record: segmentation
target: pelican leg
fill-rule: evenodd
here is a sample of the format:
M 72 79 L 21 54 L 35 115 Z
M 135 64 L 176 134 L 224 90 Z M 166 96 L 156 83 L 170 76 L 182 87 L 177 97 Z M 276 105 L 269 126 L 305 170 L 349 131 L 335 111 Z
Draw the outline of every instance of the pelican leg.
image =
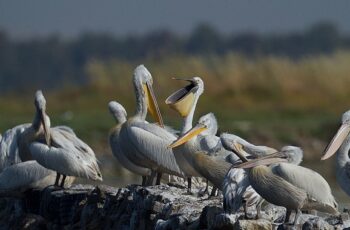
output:
M 213 188 L 211 192 L 210 197 L 216 196 L 217 188 L 218 187 L 213 186 Z
M 285 219 L 285 223 L 290 223 L 291 210 L 287 209 Z
M 299 210 L 295 210 L 296 213 L 295 216 L 293 225 L 295 226 L 296 225 L 299 218 L 301 214 L 301 211 Z
M 162 173 L 159 173 L 158 171 L 156 181 L 156 185 L 160 185 L 161 177 L 162 177 Z
M 63 176 L 61 182 L 60 187 L 64 188 L 65 178 L 66 180 L 66 175 L 63 174 Z
M 146 186 L 152 186 L 153 184 L 154 179 L 156 175 L 156 171 L 152 170 L 151 173 L 151 175 L 150 175 L 146 184 Z
M 256 207 L 257 215 L 256 214 L 256 219 L 261 219 L 262 218 L 261 213 L 261 208 L 262 204 L 264 201 L 264 199 L 261 199 L 258 203 Z
M 204 192 L 204 193 L 208 193 L 209 196 L 209 182 L 207 178 L 206 180 L 206 186 Z
M 244 211 L 244 215 L 245 219 L 249 219 L 248 213 L 247 210 L 247 204 L 248 203 L 244 202 L 243 207 Z
M 140 185 L 145 186 L 147 181 L 147 176 L 142 176 L 142 184 Z
M 55 183 L 54 186 L 59 186 L 59 181 L 61 174 L 57 172 L 56 177 Z
M 188 185 L 187 189 L 187 193 L 190 194 L 192 194 L 191 189 L 192 182 L 191 177 L 188 177 L 187 180 Z

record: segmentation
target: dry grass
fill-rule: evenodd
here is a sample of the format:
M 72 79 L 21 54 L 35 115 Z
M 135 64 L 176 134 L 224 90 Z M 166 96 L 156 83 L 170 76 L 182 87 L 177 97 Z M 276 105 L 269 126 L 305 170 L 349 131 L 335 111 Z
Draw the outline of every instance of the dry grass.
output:
M 277 147 L 290 143 L 300 145 L 312 152 L 319 152 L 332 134 L 342 112 L 350 108 L 350 91 L 348 87 L 350 83 L 350 52 L 338 52 L 331 56 L 306 57 L 297 61 L 281 57 L 262 57 L 255 59 L 249 59 L 232 54 L 221 57 L 199 57 L 177 56 L 160 59 L 148 59 L 143 62 L 153 75 L 156 93 L 166 122 L 178 128 L 180 120 L 177 114 L 169 110 L 163 102 L 167 96 L 184 83 L 173 81 L 171 77 L 183 77 L 198 76 L 202 77 L 205 83 L 205 92 L 199 102 L 196 117 L 210 111 L 215 113 L 218 118 L 222 131 L 234 132 L 256 142 Z M 135 100 L 131 80 L 133 69 L 140 63 L 130 63 L 118 60 L 107 62 L 102 62 L 98 60 L 91 60 L 86 67 L 86 75 L 90 82 L 89 86 L 67 88 L 51 92 L 46 92 L 48 99 L 48 112 L 51 116 L 54 124 L 67 124 L 71 126 L 85 139 L 102 152 L 107 152 L 107 137 L 108 129 L 113 126 L 114 122 L 107 110 L 107 103 L 111 100 L 117 100 L 125 106 L 129 114 L 133 113 Z M 19 123 L 30 122 L 32 118 L 34 109 L 32 105 L 33 97 L 12 95 L 0 99 L 1 112 L 0 129 L 4 130 Z

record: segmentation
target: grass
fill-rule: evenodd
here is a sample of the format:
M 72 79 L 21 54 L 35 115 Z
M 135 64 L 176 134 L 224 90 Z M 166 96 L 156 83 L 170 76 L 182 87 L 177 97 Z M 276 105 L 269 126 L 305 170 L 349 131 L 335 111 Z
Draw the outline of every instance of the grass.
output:
M 278 148 L 283 145 L 290 144 L 300 145 L 307 150 L 306 159 L 317 159 L 324 146 L 334 132 L 342 112 L 350 108 L 350 92 L 348 88 L 350 81 L 350 52 L 340 52 L 327 56 L 306 57 L 297 61 L 282 57 L 275 57 L 269 56 L 249 59 L 233 54 L 229 54 L 223 57 L 212 56 L 208 57 L 182 56 L 169 57 L 161 59 L 148 59 L 143 62 L 153 75 L 154 81 L 154 86 L 165 121 L 176 128 L 180 127 L 181 121 L 176 113 L 172 111 L 163 103 L 166 97 L 184 83 L 171 80 L 171 76 L 182 77 L 201 76 L 205 83 L 205 91 L 199 102 L 196 112 L 196 118 L 208 112 L 214 112 L 218 119 L 221 131 L 233 132 L 256 143 L 268 145 Z M 140 63 L 130 63 L 119 60 L 104 62 L 97 60 L 91 60 L 86 66 L 86 76 L 91 84 L 80 87 L 70 87 L 49 92 L 44 92 L 47 97 L 48 105 L 48 113 L 51 117 L 53 125 L 64 124 L 71 126 L 80 136 L 94 147 L 101 154 L 108 153 L 107 138 L 108 130 L 115 124 L 107 109 L 107 105 L 110 100 L 117 100 L 125 106 L 129 114 L 133 114 L 135 101 L 131 80 L 133 69 Z M 0 97 L 0 105 L 2 109 L 0 116 L 0 129 L 5 130 L 20 123 L 31 122 L 34 110 L 33 101 L 33 95 L 20 95 L 14 94 Z

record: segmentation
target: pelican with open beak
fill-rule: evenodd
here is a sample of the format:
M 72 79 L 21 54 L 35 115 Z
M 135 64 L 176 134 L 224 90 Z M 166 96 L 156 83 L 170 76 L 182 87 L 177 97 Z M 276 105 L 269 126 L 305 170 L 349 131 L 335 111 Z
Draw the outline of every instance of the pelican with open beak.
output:
M 183 176 L 183 174 L 176 162 L 173 152 L 167 146 L 173 142 L 178 137 L 163 128 L 163 122 L 152 86 L 153 84 L 153 80 L 149 71 L 142 65 L 140 65 L 134 70 L 133 81 L 136 97 L 136 114 L 128 119 L 122 126 L 119 135 L 120 147 L 127 157 L 133 164 L 142 167 L 152 169 L 151 177 L 147 183 L 148 185 L 152 184 L 154 176 L 158 173 L 157 180 L 157 184 L 159 184 L 161 175 L 163 173 L 179 176 Z M 147 109 L 158 123 L 158 125 L 150 123 L 146 121 Z
M 289 221 L 291 211 L 295 211 L 296 215 L 294 219 L 294 225 L 297 223 L 301 210 L 315 210 L 335 215 L 338 215 L 337 204 L 331 192 L 330 187 L 326 181 L 321 175 L 310 169 L 290 163 L 300 162 L 300 155 L 302 152 L 300 148 L 292 146 L 284 147 L 280 152 L 246 162 L 234 167 L 240 168 L 249 169 L 248 175 L 250 184 L 259 195 L 270 203 L 287 208 L 286 222 Z M 234 148 L 235 152 L 240 153 L 239 155 L 244 155 L 240 146 Z
M 183 81 L 188 82 L 188 84 L 176 91 L 167 98 L 165 102 L 168 106 L 178 112 L 183 119 L 183 122 L 181 131 L 181 135 L 183 135 L 189 131 L 192 127 L 193 118 L 196 106 L 199 99 L 204 90 L 204 83 L 200 77 L 194 77 L 185 79 L 177 78 L 173 78 L 173 80 Z M 186 159 L 186 154 L 189 150 L 188 145 L 181 145 L 178 147 L 174 145 L 175 139 L 169 146 L 172 150 L 175 156 L 177 163 L 187 179 L 188 184 L 187 191 L 188 194 L 191 194 L 191 186 L 192 182 L 191 177 L 199 177 L 200 175 L 194 168 Z
M 337 152 L 336 171 L 336 175 L 337 181 L 343 190 L 350 196 L 350 160 L 349 156 L 350 144 L 350 110 L 342 115 L 342 123 L 340 127 L 335 135 L 326 148 L 323 156 L 320 160 L 325 160 L 329 158 Z

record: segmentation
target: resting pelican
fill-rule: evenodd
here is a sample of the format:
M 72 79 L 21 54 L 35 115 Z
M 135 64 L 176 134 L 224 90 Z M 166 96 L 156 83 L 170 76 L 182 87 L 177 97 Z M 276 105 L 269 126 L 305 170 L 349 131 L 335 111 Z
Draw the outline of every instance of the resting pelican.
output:
M 288 221 L 291 211 L 295 211 L 296 215 L 294 219 L 294 225 L 296 224 L 301 210 L 316 210 L 336 215 L 338 215 L 337 204 L 331 192 L 330 186 L 322 176 L 316 172 L 310 169 L 296 165 L 294 163 L 300 163 L 302 152 L 300 148 L 290 147 L 275 154 L 271 154 L 267 156 L 246 162 L 236 167 L 250 169 L 248 173 L 250 183 L 255 190 L 267 201 L 276 205 L 286 207 L 287 210 L 286 221 Z M 235 143 L 234 146 L 235 153 L 242 158 L 244 158 L 243 153 L 244 151 L 239 144 Z M 265 165 L 271 165 L 269 168 Z
M 337 132 L 326 148 L 323 156 L 320 160 L 325 160 L 329 158 L 337 151 L 336 171 L 336 175 L 337 181 L 341 188 L 346 192 L 349 197 L 350 195 L 350 160 L 349 156 L 350 144 L 350 110 L 342 115 L 341 125 Z
M 126 122 L 127 118 L 127 113 L 123 106 L 117 102 L 116 101 L 112 101 L 108 104 L 110 112 L 118 123 L 115 127 L 112 128 L 109 135 L 109 143 L 112 150 L 113 155 L 115 156 L 121 165 L 133 173 L 137 174 L 142 176 L 142 185 L 145 185 L 147 176 L 150 176 L 151 172 L 151 170 L 147 168 L 136 165 L 129 160 L 126 156 L 126 153 L 123 152 L 120 145 L 119 137 L 121 126 Z
M 13 192 L 23 192 L 29 189 L 42 189 L 53 184 L 55 181 L 56 173 L 53 171 L 45 168 L 39 164 L 34 160 L 22 162 L 8 167 L 4 169 L 2 173 L 0 173 L 0 193 Z M 65 185 L 68 186 L 74 181 L 74 177 L 69 177 Z
M 94 180 L 102 180 L 102 176 L 100 172 L 94 152 L 88 145 L 83 142 L 72 132 L 70 128 L 61 127 L 57 128 L 50 128 L 50 120 L 45 111 L 46 109 L 46 101 L 41 91 L 36 91 L 35 102 L 37 112 L 33 122 L 30 128 L 24 131 L 20 137 L 20 144 L 19 154 L 22 160 L 23 159 L 33 158 L 40 164 L 46 168 L 56 171 L 57 175 L 55 185 L 59 184 L 60 175 L 63 174 L 63 178 L 60 185 L 63 187 L 66 176 L 82 177 Z
M 146 184 L 151 184 L 156 172 L 158 174 L 156 185 L 160 183 L 160 177 L 161 173 L 166 173 L 178 176 L 183 176 L 183 174 L 176 162 L 173 152 L 167 146 L 173 142 L 177 137 L 163 128 L 163 124 L 161 116 L 152 87 L 153 81 L 150 73 L 142 64 L 134 70 L 133 83 L 136 96 L 136 114 L 128 119 L 122 126 L 119 135 L 122 151 L 126 153 L 129 160 L 136 165 L 151 169 L 152 171 L 151 180 Z M 158 125 L 149 123 L 145 121 L 147 113 L 147 108 L 160 124 Z

